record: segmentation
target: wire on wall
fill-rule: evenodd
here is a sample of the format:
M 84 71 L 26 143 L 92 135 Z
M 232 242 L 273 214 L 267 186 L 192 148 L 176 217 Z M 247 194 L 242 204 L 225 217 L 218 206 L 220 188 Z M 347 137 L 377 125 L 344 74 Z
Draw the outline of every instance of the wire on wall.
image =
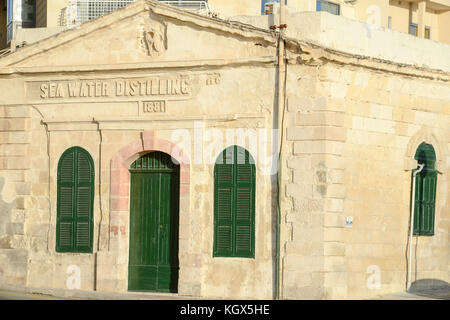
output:
M 97 264 L 98 255 L 98 251 L 100 251 L 100 247 L 101 229 L 103 217 L 102 200 L 102 142 L 103 140 L 102 133 L 99 122 L 93 118 L 93 122 L 97 124 L 97 130 L 99 134 L 99 145 L 98 168 L 98 191 L 99 205 L 100 217 L 98 225 L 97 248 L 94 259 L 94 290 L 97 290 L 97 270 L 98 262 Z
M 36 110 L 39 114 L 41 118 L 41 125 L 43 125 L 46 133 L 46 150 L 48 162 L 48 196 L 47 198 L 48 200 L 49 216 L 47 232 L 47 251 L 49 251 L 49 241 L 51 225 L 52 212 L 51 201 L 51 169 L 50 148 L 50 133 L 48 129 L 48 126 L 46 122 L 44 122 L 44 117 L 42 113 L 37 107 L 33 105 L 32 108 Z

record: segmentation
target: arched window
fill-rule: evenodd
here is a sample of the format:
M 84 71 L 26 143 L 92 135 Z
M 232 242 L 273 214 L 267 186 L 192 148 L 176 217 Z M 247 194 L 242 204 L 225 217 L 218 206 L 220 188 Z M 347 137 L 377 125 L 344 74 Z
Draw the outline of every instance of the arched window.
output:
M 61 156 L 58 164 L 57 181 L 57 213 L 56 236 L 56 252 L 68 252 L 91 253 L 93 246 L 93 210 L 94 188 L 94 166 L 92 158 L 87 151 L 80 147 L 73 147 L 66 150 Z
M 436 198 L 437 174 L 437 170 L 435 169 L 436 157 L 434 149 L 432 145 L 431 145 L 424 142 L 419 145 L 414 158 L 420 163 L 425 165 L 422 171 L 416 176 L 414 212 L 414 230 L 413 228 L 414 235 L 423 235 L 430 236 L 434 235 L 435 206 Z
M 237 146 L 231 146 L 222 152 L 217 159 L 214 169 L 214 242 L 213 257 L 237 257 L 254 258 L 255 244 L 255 165 L 252 157 L 247 150 Z

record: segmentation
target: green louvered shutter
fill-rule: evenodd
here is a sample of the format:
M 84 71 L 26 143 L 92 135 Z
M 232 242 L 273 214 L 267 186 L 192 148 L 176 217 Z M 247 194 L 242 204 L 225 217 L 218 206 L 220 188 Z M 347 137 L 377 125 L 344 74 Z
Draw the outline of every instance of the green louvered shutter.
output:
M 422 230 L 422 235 L 434 235 L 434 226 L 435 208 L 436 192 L 437 176 L 437 172 L 433 170 L 432 172 L 428 172 L 423 180 L 422 201 L 422 217 L 420 226 Z
M 60 160 L 58 167 L 58 191 L 57 207 L 56 250 L 59 252 L 73 252 L 88 253 L 92 252 L 93 226 L 93 208 L 94 186 L 94 168 L 92 159 L 87 151 L 79 147 L 72 147 L 64 152 Z
M 75 191 L 74 171 L 75 167 L 75 156 L 74 152 L 68 152 L 61 157 L 58 169 L 58 182 L 57 180 L 58 188 L 57 211 L 57 237 L 56 250 L 59 252 L 69 252 L 73 250 L 73 242 L 74 216 L 73 209 L 74 207 Z
M 75 243 L 77 252 L 92 252 L 93 224 L 93 206 L 94 184 L 94 169 L 91 158 L 88 153 L 80 149 L 77 152 L 77 174 L 76 178 L 77 184 L 76 224 L 76 236 Z
M 213 255 L 216 257 L 246 257 L 250 258 L 254 257 L 254 225 L 255 179 L 255 166 L 247 150 L 234 146 L 225 150 L 221 155 L 216 163 L 214 176 L 215 182 L 215 191 L 214 195 L 215 199 L 214 234 L 214 250 Z
M 231 256 L 233 252 L 232 230 L 233 222 L 232 218 L 233 196 L 233 165 L 229 164 L 217 164 L 215 172 L 215 242 L 214 256 Z
M 416 175 L 415 199 L 414 218 L 414 235 L 419 235 L 430 236 L 434 235 L 435 206 L 436 200 L 437 172 L 435 169 L 436 158 L 433 146 L 422 142 L 417 151 L 415 158 L 419 164 L 425 164 L 424 168 L 420 173 Z
M 416 185 L 414 225 L 414 235 L 434 235 L 434 224 L 436 195 L 437 175 L 436 171 L 432 170 L 431 172 L 426 171 L 423 175 L 419 174 L 416 177 Z

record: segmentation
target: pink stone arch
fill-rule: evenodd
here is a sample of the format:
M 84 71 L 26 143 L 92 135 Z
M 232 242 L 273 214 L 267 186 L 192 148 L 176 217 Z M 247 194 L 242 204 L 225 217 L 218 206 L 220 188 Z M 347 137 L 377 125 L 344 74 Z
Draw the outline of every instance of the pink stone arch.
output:
M 170 155 L 180 163 L 180 193 L 179 206 L 180 210 L 179 233 L 180 241 L 187 241 L 189 228 L 188 224 L 189 218 L 190 163 L 188 155 L 178 146 L 171 142 L 163 139 L 158 138 L 156 130 L 142 132 L 141 140 L 137 140 L 123 147 L 111 160 L 110 177 L 110 244 L 113 246 L 123 247 L 124 243 L 120 240 L 127 239 L 129 215 L 130 195 L 130 178 L 129 167 L 134 160 L 144 153 L 152 151 L 159 151 L 164 152 Z M 118 248 L 112 248 L 113 250 Z

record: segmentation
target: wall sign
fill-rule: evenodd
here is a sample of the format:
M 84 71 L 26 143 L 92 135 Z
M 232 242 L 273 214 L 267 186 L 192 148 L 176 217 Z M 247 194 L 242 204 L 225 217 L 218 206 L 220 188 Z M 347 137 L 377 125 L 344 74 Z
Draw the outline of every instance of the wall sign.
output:
M 31 84 L 31 92 L 34 98 L 37 95 L 42 100 L 80 98 L 105 97 L 124 97 L 167 96 L 186 96 L 191 94 L 192 90 L 192 85 L 191 80 L 187 77 L 180 77 L 178 78 L 157 78 L 124 80 L 89 80 L 67 81 L 51 81 Z M 38 92 L 36 92 L 36 86 L 38 86 Z
M 143 78 L 96 79 L 85 79 L 42 81 L 34 81 L 26 82 L 25 85 L 27 100 L 37 103 L 57 102 L 81 101 L 105 100 L 118 98 L 144 101 L 148 98 L 158 101 L 163 100 L 167 100 L 188 99 L 196 96 L 202 87 L 218 85 L 222 82 L 220 73 L 211 73 L 209 74 L 200 74 L 155 76 Z M 156 104 L 149 109 L 155 110 Z
M 353 223 L 353 217 L 351 216 L 347 216 L 346 219 L 346 226 L 348 227 L 352 227 Z

